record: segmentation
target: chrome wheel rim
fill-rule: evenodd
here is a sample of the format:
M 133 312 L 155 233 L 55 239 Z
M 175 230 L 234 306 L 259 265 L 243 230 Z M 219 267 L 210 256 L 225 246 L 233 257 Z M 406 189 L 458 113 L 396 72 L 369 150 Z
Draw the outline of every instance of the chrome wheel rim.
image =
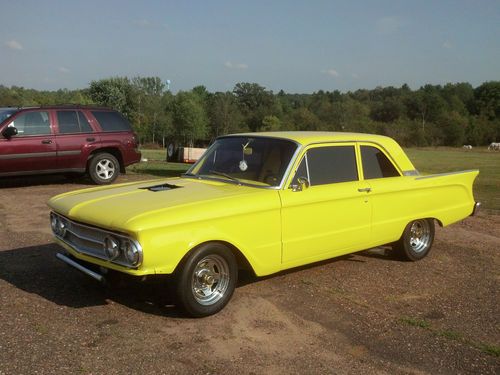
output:
M 101 159 L 96 165 L 96 174 L 102 179 L 108 179 L 112 178 L 115 173 L 115 166 L 113 162 L 111 160 L 107 159 Z
M 205 257 L 197 263 L 192 276 L 192 292 L 196 301 L 202 305 L 211 305 L 222 299 L 228 289 L 230 279 L 229 266 L 225 259 L 218 255 L 214 254 Z
M 421 253 L 427 249 L 430 243 L 431 237 L 431 232 L 429 223 L 425 220 L 418 220 L 413 222 L 410 228 L 410 235 L 409 244 L 413 251 L 417 253 Z

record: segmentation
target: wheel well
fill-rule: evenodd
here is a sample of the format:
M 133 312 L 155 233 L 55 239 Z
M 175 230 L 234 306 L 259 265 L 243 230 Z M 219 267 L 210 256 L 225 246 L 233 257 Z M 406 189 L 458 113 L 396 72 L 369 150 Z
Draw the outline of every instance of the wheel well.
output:
M 228 248 L 232 252 L 236 259 L 239 269 L 245 270 L 250 272 L 255 275 L 253 268 L 250 264 L 246 258 L 237 247 L 230 243 L 226 241 L 215 240 L 213 241 L 207 241 L 199 244 L 193 248 L 187 253 L 185 255 L 179 263 L 174 271 L 174 273 L 179 269 L 186 260 L 191 253 L 201 246 L 210 243 L 216 243 L 221 244 Z
M 436 221 L 440 227 L 444 227 L 443 223 L 438 219 L 436 218 L 430 218 Z
M 125 169 L 124 165 L 123 158 L 119 149 L 111 147 L 107 147 L 109 148 L 100 148 L 93 151 L 91 153 L 88 158 L 87 163 L 87 168 L 88 170 L 88 165 L 91 159 L 96 155 L 102 153 L 108 153 L 114 156 L 118 161 L 120 165 L 120 173 L 125 173 Z

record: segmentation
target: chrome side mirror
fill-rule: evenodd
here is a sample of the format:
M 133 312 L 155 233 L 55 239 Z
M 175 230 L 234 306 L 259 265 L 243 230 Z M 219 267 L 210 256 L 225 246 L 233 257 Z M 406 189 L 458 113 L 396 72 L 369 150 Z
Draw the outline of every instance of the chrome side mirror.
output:
M 305 190 L 306 189 L 310 186 L 310 184 L 309 180 L 305 177 L 300 177 L 298 178 L 297 179 L 297 184 L 291 186 L 292 190 L 292 191 L 296 192 Z

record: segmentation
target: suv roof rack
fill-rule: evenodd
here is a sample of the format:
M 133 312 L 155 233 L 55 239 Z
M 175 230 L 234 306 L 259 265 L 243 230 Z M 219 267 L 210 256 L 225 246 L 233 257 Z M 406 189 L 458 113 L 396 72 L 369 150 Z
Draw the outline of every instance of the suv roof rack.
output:
M 46 105 L 42 105 L 21 106 L 17 105 L 1 107 L 3 109 L 18 109 L 20 110 L 25 109 L 29 109 L 44 108 L 48 109 L 53 108 L 80 108 L 95 109 L 99 109 L 114 110 L 114 109 L 109 107 L 97 105 L 95 104 L 48 104 Z
M 73 104 L 67 103 L 69 104 L 58 104 L 42 105 L 38 107 L 41 108 L 88 108 L 103 109 L 107 109 L 112 110 L 112 108 L 95 104 Z

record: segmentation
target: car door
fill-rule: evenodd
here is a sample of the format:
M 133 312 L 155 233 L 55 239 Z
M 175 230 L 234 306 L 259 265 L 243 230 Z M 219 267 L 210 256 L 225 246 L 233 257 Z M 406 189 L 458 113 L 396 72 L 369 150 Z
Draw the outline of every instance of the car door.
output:
M 381 244 L 395 241 L 400 237 L 414 210 L 414 201 L 420 199 L 425 192 L 415 192 L 412 188 L 414 185 L 414 176 L 410 177 L 403 176 L 401 170 L 384 149 L 378 145 L 369 143 L 359 143 L 360 154 L 362 166 L 363 178 L 371 187 L 370 196 L 373 208 L 372 221 L 372 231 L 373 239 L 377 244 Z
M 57 126 L 57 131 L 56 135 L 58 166 L 59 169 L 79 171 L 85 171 L 87 158 L 86 157 L 95 146 L 98 141 L 93 129 L 83 111 L 72 109 L 62 110 L 56 110 Z
M 22 174 L 28 172 L 50 171 L 56 169 L 56 149 L 49 111 L 43 110 L 31 110 L 27 111 L 23 111 L 13 117 L 7 125 L 17 128 L 18 134 L 8 139 L 4 137 L 0 136 L 0 174 L 9 175 Z
M 360 176 L 355 143 L 314 145 L 305 152 L 288 187 L 280 192 L 282 203 L 282 261 L 285 268 L 327 258 L 359 249 L 370 242 L 371 206 L 368 194 L 369 186 L 360 180 Z M 309 186 L 302 189 L 298 188 L 298 177 L 306 178 L 309 182 Z

